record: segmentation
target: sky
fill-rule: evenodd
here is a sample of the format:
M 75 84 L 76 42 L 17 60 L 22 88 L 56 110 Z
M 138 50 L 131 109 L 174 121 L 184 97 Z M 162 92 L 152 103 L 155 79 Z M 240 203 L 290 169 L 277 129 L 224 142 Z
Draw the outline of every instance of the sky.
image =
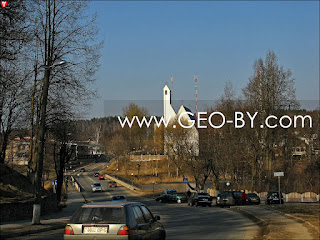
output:
M 216 100 L 222 95 L 226 82 L 231 82 L 238 96 L 242 95 L 242 90 L 247 84 L 253 73 L 253 64 L 256 59 L 265 57 L 268 50 L 274 51 L 278 58 L 278 63 L 286 69 L 290 69 L 295 80 L 296 96 L 298 100 L 312 100 L 317 103 L 319 99 L 319 1 L 188 1 L 91 1 L 90 10 L 97 12 L 98 16 L 97 22 L 100 29 L 100 36 L 104 41 L 96 85 L 100 98 L 94 100 L 86 118 L 110 116 L 122 113 L 122 106 L 133 100 L 140 100 L 161 103 L 162 95 L 162 90 L 167 81 L 170 85 L 170 76 L 174 77 L 173 94 L 173 100 L 184 101 L 188 100 L 195 101 L 195 89 L 194 76 L 198 75 L 198 99 L 205 100 Z

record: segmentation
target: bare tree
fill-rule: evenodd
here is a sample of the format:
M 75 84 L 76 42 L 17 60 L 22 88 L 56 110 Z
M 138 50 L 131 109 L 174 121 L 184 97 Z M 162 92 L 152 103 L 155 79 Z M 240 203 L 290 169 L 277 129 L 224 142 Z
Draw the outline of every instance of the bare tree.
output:
M 272 51 L 268 51 L 265 60 L 259 58 L 254 65 L 254 75 L 249 79 L 249 83 L 243 90 L 244 95 L 248 106 L 259 112 L 258 118 L 261 124 L 263 124 L 266 117 L 270 115 L 279 115 L 282 111 L 291 107 L 293 109 L 298 106 L 295 96 L 294 81 L 290 70 L 284 70 L 284 68 L 278 64 L 276 54 Z M 263 162 L 263 165 L 266 171 L 266 180 L 268 184 L 271 180 L 272 166 L 275 160 L 275 153 L 274 148 L 276 143 L 279 143 L 280 130 L 274 129 L 270 129 L 257 127 L 252 135 L 259 138 L 253 138 L 252 149 L 255 151 L 254 156 L 260 158 L 255 162 Z
M 99 51 L 102 43 L 96 40 L 98 32 L 95 22 L 95 16 L 86 15 L 87 3 L 83 1 L 78 2 L 49 0 L 43 1 L 38 0 L 33 2 L 34 14 L 34 21 L 35 37 L 39 44 L 39 48 L 40 56 L 39 61 L 43 63 L 44 73 L 44 78 L 38 96 L 38 106 L 40 114 L 35 122 L 37 130 L 35 146 L 36 150 L 35 158 L 37 174 L 36 175 L 36 195 L 34 209 L 33 224 L 40 224 L 40 211 L 42 168 L 43 164 L 45 136 L 47 125 L 47 119 L 50 119 L 48 113 L 53 113 L 50 120 L 58 121 L 68 116 L 72 116 L 71 111 L 76 109 L 80 104 L 84 104 L 89 100 L 93 93 L 88 87 L 88 83 L 95 81 L 94 74 L 98 67 L 97 61 L 100 55 Z M 61 59 L 68 59 L 69 64 L 64 66 L 54 68 Z M 59 119 L 55 119 L 57 115 Z

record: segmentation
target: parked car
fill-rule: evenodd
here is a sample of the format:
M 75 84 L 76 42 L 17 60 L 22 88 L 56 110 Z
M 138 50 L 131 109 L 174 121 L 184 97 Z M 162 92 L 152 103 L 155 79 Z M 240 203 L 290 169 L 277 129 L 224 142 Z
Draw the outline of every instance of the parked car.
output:
M 188 205 L 191 206 L 199 206 L 199 205 L 203 206 L 207 206 L 211 207 L 212 203 L 212 199 L 208 193 L 202 193 L 194 192 L 194 194 L 193 192 L 188 200 Z
M 94 173 L 94 177 L 98 177 L 99 175 L 99 173 Z
M 80 171 L 81 172 L 85 172 L 86 171 L 85 168 L 81 168 Z
M 108 187 L 111 187 L 109 188 L 113 187 L 117 187 L 117 183 L 114 181 L 109 181 L 108 183 Z
M 181 203 L 189 201 L 188 200 L 187 195 L 184 193 L 177 193 L 176 199 L 177 201 L 177 203 Z
M 280 195 L 281 197 L 280 197 L 279 196 L 279 192 L 269 192 L 267 195 L 266 204 L 280 204 L 280 199 L 281 198 L 281 202 L 282 204 L 284 203 L 283 198 L 283 196 L 281 192 Z
M 242 191 L 232 191 L 233 196 L 235 200 L 235 205 L 242 205 L 242 202 L 241 197 Z
M 121 195 L 114 195 L 111 200 L 114 201 L 127 201 L 125 197 Z
M 123 202 L 94 202 L 96 203 L 85 204 L 74 214 L 65 228 L 64 235 L 64 239 L 75 239 L 79 240 L 84 239 L 155 239 L 164 240 L 166 237 L 166 233 L 163 226 L 159 221 L 161 216 L 154 216 L 148 208 L 143 203 Z
M 260 197 L 255 193 L 248 193 L 247 196 L 247 203 L 250 204 L 260 204 Z
M 177 202 L 177 191 L 173 189 L 171 190 L 165 189 L 167 190 L 164 190 L 162 194 L 158 197 L 157 196 L 156 201 L 163 202 Z
M 101 182 L 94 182 L 91 186 L 91 191 L 94 192 L 102 192 L 102 187 L 100 183 Z
M 229 207 L 236 204 L 234 203 L 236 202 L 234 197 L 231 191 L 223 191 L 221 192 L 217 195 L 216 201 L 216 205 L 218 206 L 225 207 L 225 206 Z
M 99 175 L 98 178 L 100 180 L 105 180 L 105 179 L 104 175 Z

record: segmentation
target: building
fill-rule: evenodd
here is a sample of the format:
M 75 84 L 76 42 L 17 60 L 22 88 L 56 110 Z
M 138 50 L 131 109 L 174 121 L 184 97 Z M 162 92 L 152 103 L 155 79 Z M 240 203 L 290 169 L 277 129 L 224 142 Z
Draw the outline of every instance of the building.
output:
M 30 137 L 26 137 L 20 138 L 21 137 L 17 137 L 8 143 L 8 144 L 6 152 L 6 158 L 5 160 L 6 164 L 11 165 L 9 164 L 16 165 L 24 165 L 24 166 L 28 165 L 29 156 L 30 148 Z
M 165 122 L 173 122 L 178 120 L 179 116 L 181 116 L 181 122 L 189 123 L 193 122 L 195 123 L 196 119 L 192 113 L 190 109 L 185 106 L 182 105 L 176 113 L 171 104 L 171 92 L 170 88 L 166 85 L 163 89 L 163 103 L 164 111 L 163 115 Z M 192 155 L 195 156 L 199 156 L 199 133 L 195 125 L 195 124 L 192 127 L 188 128 L 188 136 L 186 142 L 185 140 L 185 144 L 189 145 L 189 149 L 192 149 Z M 165 130 L 164 135 L 164 151 L 167 155 L 168 154 L 170 150 L 168 146 L 173 140 L 167 135 Z M 178 144 L 180 143 L 175 143 Z

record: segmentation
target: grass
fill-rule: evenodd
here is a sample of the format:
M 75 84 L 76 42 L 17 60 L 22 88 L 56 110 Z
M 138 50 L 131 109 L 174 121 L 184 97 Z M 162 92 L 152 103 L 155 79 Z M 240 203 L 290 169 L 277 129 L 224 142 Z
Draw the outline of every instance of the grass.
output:
M 320 216 L 320 205 L 318 204 L 310 204 L 306 203 L 304 204 L 285 204 L 281 206 L 280 205 L 264 206 L 267 208 L 277 210 L 286 214 L 290 214 L 296 217 L 298 217 L 310 223 L 319 230 L 320 220 L 319 222 Z
M 110 174 L 116 174 L 124 177 L 127 179 L 132 180 L 137 183 L 146 185 L 151 184 L 155 181 L 157 183 L 170 183 L 181 182 L 183 177 L 179 175 L 177 178 L 176 172 L 176 168 L 170 167 L 170 177 L 168 171 L 168 165 L 167 161 L 159 161 L 157 165 L 151 162 L 142 162 L 139 171 L 139 177 L 138 172 L 137 162 L 131 162 L 119 163 L 118 165 L 116 161 L 102 171 L 105 173 Z M 193 176 L 185 176 L 190 180 L 188 181 L 193 181 Z M 157 173 L 157 176 L 154 174 Z

